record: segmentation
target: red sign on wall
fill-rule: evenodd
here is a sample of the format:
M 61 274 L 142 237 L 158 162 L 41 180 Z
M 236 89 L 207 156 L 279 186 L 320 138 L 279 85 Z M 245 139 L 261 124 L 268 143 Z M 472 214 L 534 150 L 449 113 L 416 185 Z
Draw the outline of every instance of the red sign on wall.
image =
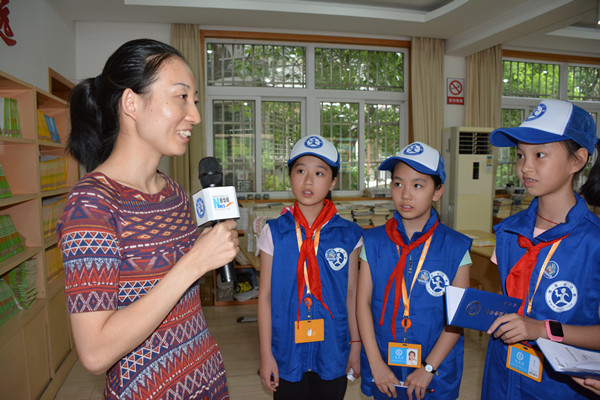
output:
M 14 46 L 17 42 L 13 38 L 14 34 L 9 24 L 9 19 L 8 17 L 10 13 L 8 6 L 9 0 L 0 0 L 0 38 L 4 41 L 6 45 L 10 46 Z
M 464 105 L 464 79 L 456 78 L 447 78 L 447 104 Z

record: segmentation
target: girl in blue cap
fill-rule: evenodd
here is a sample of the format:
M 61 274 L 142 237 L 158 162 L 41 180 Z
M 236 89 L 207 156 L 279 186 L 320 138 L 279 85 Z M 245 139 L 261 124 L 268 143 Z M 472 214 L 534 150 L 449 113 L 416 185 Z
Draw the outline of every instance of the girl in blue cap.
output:
M 414 142 L 402 150 L 399 155 L 385 160 L 378 169 L 392 171 L 392 197 L 396 210 L 393 217 L 383 226 L 364 231 L 364 248 L 361 259 L 357 306 L 358 323 L 364 349 L 361 355 L 361 389 L 365 395 L 380 398 L 396 397 L 421 399 L 426 395 L 432 399 L 458 399 L 463 367 L 464 340 L 461 328 L 446 326 L 445 319 L 444 291 L 446 286 L 466 287 L 469 283 L 470 249 L 471 239 L 441 224 L 432 203 L 439 200 L 444 190 L 445 173 L 443 159 L 438 151 L 423 143 Z M 412 351 L 416 351 L 418 363 L 415 367 L 408 356 Z M 407 388 L 398 388 L 402 381 Z
M 340 217 L 329 197 L 336 183 L 339 166 L 339 154 L 334 145 L 321 136 L 313 135 L 302 139 L 293 147 L 288 163 L 290 184 L 296 201 L 293 208 L 284 210 L 279 218 L 268 221 L 261 234 L 259 242 L 261 268 L 259 289 L 258 318 L 261 362 L 259 372 L 264 386 L 274 392 L 274 399 L 305 399 L 343 400 L 347 385 L 347 375 L 360 376 L 360 341 L 355 313 L 358 272 L 358 249 L 362 244 L 362 229 L 356 224 Z
M 533 341 L 539 337 L 582 347 L 600 349 L 600 219 L 589 211 L 586 201 L 591 205 L 600 206 L 600 164 L 596 162 L 580 192 L 583 198 L 572 190 L 574 177 L 583 169 L 598 142 L 595 123 L 588 112 L 566 101 L 544 100 L 519 127 L 496 129 L 490 136 L 491 143 L 498 147 L 517 146 L 517 172 L 528 193 L 535 196 L 528 209 L 503 220 L 495 226 L 496 246 L 493 260 L 497 263 L 505 294 L 522 299 L 524 303 L 518 313 L 499 317 L 491 327 L 482 388 L 482 399 L 582 399 L 594 396 L 592 392 L 576 384 L 569 376 L 555 372 L 539 352 Z

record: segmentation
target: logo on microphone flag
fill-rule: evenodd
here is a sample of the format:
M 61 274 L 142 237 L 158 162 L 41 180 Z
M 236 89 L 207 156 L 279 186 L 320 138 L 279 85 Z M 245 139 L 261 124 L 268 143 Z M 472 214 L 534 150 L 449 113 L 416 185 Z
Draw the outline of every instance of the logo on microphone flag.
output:
M 196 213 L 199 218 L 203 218 L 205 214 L 206 210 L 203 199 L 202 198 L 198 198 L 196 201 Z

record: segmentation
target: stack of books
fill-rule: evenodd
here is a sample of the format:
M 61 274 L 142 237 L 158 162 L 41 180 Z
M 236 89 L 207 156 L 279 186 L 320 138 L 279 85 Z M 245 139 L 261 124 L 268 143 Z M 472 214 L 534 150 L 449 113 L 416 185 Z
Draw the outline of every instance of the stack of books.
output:
M 40 140 L 47 141 L 55 143 L 61 143 L 61 139 L 56 126 L 56 122 L 54 118 L 44 114 L 41 110 L 37 109 L 37 119 L 38 137 Z
M 371 218 L 373 226 L 379 226 L 385 224 L 388 219 L 391 218 L 395 211 L 393 203 L 392 202 L 386 203 L 378 204 L 373 207 L 372 212 L 373 214 Z
M 530 204 L 534 197 L 535 196 L 532 196 L 527 193 L 526 193 L 516 196 L 518 195 L 513 195 L 513 202 L 511 212 L 511 214 L 515 214 L 528 208 Z
M 24 250 L 24 246 L 21 237 L 17 231 L 10 216 L 8 215 L 0 215 L 0 261 L 4 260 Z
M 4 198 L 11 197 L 12 195 L 10 188 L 3 169 L 2 165 L 0 165 L 0 198 Z
M 511 215 L 513 200 L 509 198 L 503 197 L 498 197 L 494 199 L 494 204 L 493 208 L 494 212 L 494 217 L 502 219 L 507 217 Z
M 63 270 L 62 265 L 62 258 L 60 250 L 57 246 L 54 246 L 45 251 L 45 255 L 47 271 L 47 280 L 50 281 L 61 274 Z
M 12 98 L 0 97 L 0 134 L 4 136 L 21 137 L 21 131 L 17 100 Z
M 56 197 L 46 198 L 42 200 L 42 211 L 43 221 L 44 237 L 46 238 L 54 236 L 56 233 L 56 227 L 58 219 L 62 214 L 67 200 L 66 196 Z
M 44 191 L 56 189 L 66 186 L 66 180 L 68 161 L 67 157 L 62 156 L 44 155 L 40 157 L 40 168 L 41 190 Z
M 19 311 L 19 309 L 14 299 L 12 291 L 4 279 L 0 279 L 0 326 Z
M 338 202 L 340 203 L 335 203 L 337 210 L 338 215 L 343 218 L 349 221 L 354 222 L 354 220 L 352 214 L 352 210 L 351 206 L 347 205 L 346 205 L 342 202 Z
M 370 206 L 360 206 L 352 209 L 352 215 L 354 220 L 358 225 L 363 226 L 368 226 L 372 225 L 371 218 L 373 214 Z
M 4 279 L 13 293 L 14 298 L 18 308 L 22 310 L 27 309 L 31 306 L 37 297 L 38 292 L 36 288 L 37 268 L 36 269 L 37 262 L 35 259 L 31 259 L 24 262 L 4 275 Z

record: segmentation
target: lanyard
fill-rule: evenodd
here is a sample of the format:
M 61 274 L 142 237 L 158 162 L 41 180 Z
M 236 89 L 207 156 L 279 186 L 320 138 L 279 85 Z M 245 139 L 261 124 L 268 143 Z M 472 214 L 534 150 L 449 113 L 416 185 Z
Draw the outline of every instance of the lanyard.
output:
M 427 254 L 431 242 L 432 236 L 430 236 L 425 243 L 424 247 L 419 260 L 418 265 L 413 277 L 410 292 L 407 291 L 404 275 L 402 273 L 402 297 L 404 308 L 404 317 L 401 323 L 402 327 L 404 328 L 405 334 L 404 340 L 406 341 L 406 333 L 407 329 L 411 327 L 411 322 L 409 318 L 410 302 L 410 295 L 417 279 Z M 400 248 L 396 244 L 399 257 L 400 257 Z M 410 254 L 406 256 L 410 256 Z
M 301 230 L 299 223 L 295 220 L 296 234 L 299 251 L 301 247 L 303 242 Z M 317 253 L 320 236 L 320 232 L 321 228 L 320 227 L 315 231 L 314 240 L 314 244 L 315 256 Z M 307 294 L 310 296 L 311 292 L 310 291 L 310 287 L 308 279 L 307 267 L 306 260 L 304 263 L 304 278 L 307 290 Z M 309 309 L 312 302 L 308 296 L 305 300 L 306 305 Z
M 542 277 L 545 272 L 546 267 L 548 263 L 553 255 L 556 249 L 562 240 L 562 239 L 554 243 L 553 243 L 547 256 L 546 257 L 544 262 L 538 275 L 536 286 L 534 290 L 533 294 L 530 299 L 529 297 L 527 309 L 527 315 L 529 315 L 531 311 L 533 299 L 540 283 Z

